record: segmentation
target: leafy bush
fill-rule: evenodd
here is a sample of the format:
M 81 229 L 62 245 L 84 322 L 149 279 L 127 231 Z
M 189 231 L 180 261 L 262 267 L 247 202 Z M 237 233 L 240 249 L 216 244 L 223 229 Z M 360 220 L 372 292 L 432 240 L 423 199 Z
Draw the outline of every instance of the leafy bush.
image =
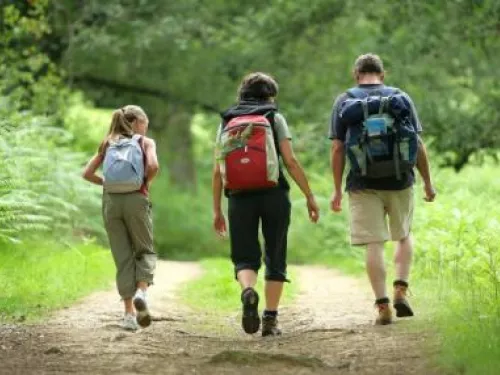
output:
M 0 174 L 0 241 L 15 241 L 23 235 L 31 235 L 41 232 L 49 232 L 56 235 L 78 232 L 102 233 L 101 224 L 94 219 L 99 216 L 99 190 L 84 182 L 80 175 L 81 166 L 85 159 L 83 154 L 76 153 L 64 147 L 70 138 L 69 132 L 49 126 L 51 118 L 26 114 L 7 117 L 8 127 L 0 129 L 0 156 L 2 163 Z
M 46 54 L 42 52 L 40 47 L 43 40 L 50 32 L 46 11 L 48 4 L 48 0 L 42 0 L 30 3 L 27 12 L 22 12 L 16 4 L 1 4 L 0 9 L 0 47 L 3 51 L 0 55 L 0 92 L 4 97 L 0 100 L 1 106 L 5 105 L 8 97 L 10 112 L 20 112 L 28 110 L 35 115 L 52 115 L 54 121 L 60 123 L 63 117 L 68 89 L 63 85 L 61 73 L 55 65 Z
M 332 187 L 332 179 L 322 174 L 313 172 L 305 170 L 309 177 L 311 186 L 316 196 L 317 203 L 320 207 L 320 220 L 315 224 L 311 223 L 308 216 L 305 199 L 296 186 L 291 182 L 292 217 L 289 235 L 289 249 L 288 256 L 290 262 L 299 264 L 308 263 L 326 264 L 342 268 L 351 272 L 356 273 L 363 269 L 362 252 L 359 247 L 351 247 L 349 243 L 349 230 L 348 213 L 345 205 L 342 214 L 334 214 L 330 211 L 329 204 Z
M 99 144 L 101 143 L 108 131 L 112 115 L 112 110 L 96 108 L 86 100 L 82 93 L 73 93 L 68 99 L 67 108 L 65 112 L 64 127 L 73 136 L 70 145 L 73 150 L 86 153 L 88 155 L 94 154 L 97 150 Z
M 223 256 L 229 253 L 228 242 L 218 238 L 212 228 L 211 193 L 207 186 L 209 182 L 205 181 L 204 185 L 199 188 L 196 195 L 184 192 L 170 185 L 166 173 L 162 173 L 154 183 L 152 189 L 152 195 L 154 222 L 154 236 L 156 249 L 160 255 L 168 259 L 197 259 L 201 257 Z
M 2 51 L 0 55 L 0 159 L 2 164 L 0 168 L 0 242 L 13 241 L 47 233 L 67 239 L 73 234 L 88 233 L 97 234 L 102 233 L 99 217 L 98 189 L 92 187 L 81 179 L 79 173 L 85 157 L 67 147 L 72 144 L 72 135 L 62 128 L 68 101 L 68 91 L 62 83 L 61 75 L 45 53 L 40 50 L 40 42 L 50 31 L 45 12 L 48 2 L 44 0 L 32 4 L 24 14 L 14 5 L 1 5 L 0 12 L 2 33 L 0 40 Z
M 492 164 L 481 167 L 468 166 L 458 175 L 448 170 L 440 170 L 437 176 L 439 193 L 437 201 L 430 205 L 423 205 L 417 208 L 415 222 L 416 253 L 413 276 L 415 292 L 419 297 L 422 308 L 434 313 L 442 343 L 442 363 L 454 373 L 479 374 L 496 374 L 500 363 L 500 348 L 498 340 L 500 333 L 500 213 L 495 205 L 500 194 L 500 181 L 496 177 L 498 173 L 498 165 Z

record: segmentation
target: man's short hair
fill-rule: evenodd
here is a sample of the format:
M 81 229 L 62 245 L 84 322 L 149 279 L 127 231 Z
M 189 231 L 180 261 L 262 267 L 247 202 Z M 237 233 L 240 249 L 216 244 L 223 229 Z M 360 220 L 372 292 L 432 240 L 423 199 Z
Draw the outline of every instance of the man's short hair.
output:
M 279 88 L 278 84 L 274 78 L 267 74 L 259 72 L 255 72 L 247 75 L 243 79 L 238 90 L 238 100 L 249 100 L 268 101 L 272 98 L 278 96 Z
M 380 74 L 384 73 L 384 68 L 383 63 L 380 57 L 375 54 L 370 53 L 364 54 L 359 56 L 356 60 L 354 64 L 354 72 L 357 74 Z

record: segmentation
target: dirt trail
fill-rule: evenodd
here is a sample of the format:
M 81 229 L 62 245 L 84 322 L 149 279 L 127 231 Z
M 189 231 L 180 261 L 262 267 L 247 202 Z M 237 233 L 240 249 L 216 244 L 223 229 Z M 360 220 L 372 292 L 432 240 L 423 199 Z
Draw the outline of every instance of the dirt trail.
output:
M 121 305 L 114 290 L 94 294 L 77 305 L 54 314 L 46 323 L 37 325 L 0 325 L 0 374 L 260 374 L 416 374 L 432 374 L 438 371 L 428 366 L 429 350 L 424 351 L 426 335 L 410 330 L 411 321 L 400 321 L 389 327 L 372 327 L 373 311 L 369 308 L 372 302 L 367 286 L 357 280 L 321 267 L 296 267 L 300 286 L 300 295 L 292 306 L 284 306 L 280 313 L 284 335 L 279 338 L 264 338 L 241 333 L 238 314 L 222 317 L 217 314 L 199 314 L 180 304 L 175 295 L 176 287 L 202 273 L 196 263 L 159 262 L 156 282 L 150 293 L 151 309 L 156 319 L 152 326 L 137 333 L 124 332 L 120 329 Z

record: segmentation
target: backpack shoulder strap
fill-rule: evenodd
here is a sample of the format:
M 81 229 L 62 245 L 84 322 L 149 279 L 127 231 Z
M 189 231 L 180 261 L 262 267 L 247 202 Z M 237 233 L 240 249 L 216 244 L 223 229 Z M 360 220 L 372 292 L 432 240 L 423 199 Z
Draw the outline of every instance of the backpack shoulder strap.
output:
M 262 116 L 268 119 L 272 126 L 274 126 L 275 115 L 277 111 L 275 110 L 270 110 Z
M 401 94 L 401 90 L 398 89 L 398 88 L 387 86 L 385 86 L 385 87 L 379 90 L 378 91 L 382 94 L 380 95 L 385 96 L 387 97 L 399 94 Z
M 137 142 L 139 145 L 144 154 L 145 154 L 145 136 L 138 134 L 134 134 L 132 138 L 131 139 Z
M 144 161 L 144 163 L 146 158 L 145 143 L 145 136 L 143 136 L 139 134 L 134 134 L 131 139 L 135 141 L 136 141 L 140 148 L 143 156 Z
M 277 110 L 271 110 L 265 114 L 263 115 L 269 120 L 271 127 L 276 151 L 279 157 L 281 156 L 281 155 L 279 147 L 279 143 L 277 133 L 275 127 L 275 116 L 277 112 Z
M 98 154 L 102 157 L 104 158 L 105 155 L 109 145 L 109 140 L 107 136 L 106 139 L 103 140 L 99 146 L 98 150 Z
M 145 136 L 135 134 L 132 138 L 137 140 L 141 150 L 142 154 L 143 161 L 144 173 L 146 173 L 148 163 L 147 156 L 145 148 Z M 144 175 L 144 184 L 146 184 L 146 179 L 147 181 L 146 175 Z M 136 137 L 137 135 L 137 139 Z
M 366 91 L 358 87 L 354 87 L 347 90 L 346 93 L 349 97 L 357 99 L 364 99 L 368 97 L 369 95 Z
M 275 119 L 276 111 L 272 110 L 262 115 L 266 118 L 267 118 L 270 123 L 273 134 L 274 139 L 277 141 L 277 136 L 275 128 Z
M 358 87 L 354 87 L 346 91 L 346 93 L 349 97 L 357 99 L 364 99 L 372 95 L 372 93 L 362 89 Z M 390 96 L 400 94 L 401 92 L 402 91 L 397 88 L 388 86 L 386 86 L 380 89 L 373 89 L 373 94 L 375 94 L 379 96 Z

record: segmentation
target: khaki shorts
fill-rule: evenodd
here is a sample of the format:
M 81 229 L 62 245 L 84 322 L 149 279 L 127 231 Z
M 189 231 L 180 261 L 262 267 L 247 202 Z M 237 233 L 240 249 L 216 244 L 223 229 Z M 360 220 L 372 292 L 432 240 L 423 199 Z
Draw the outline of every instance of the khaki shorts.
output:
M 362 190 L 349 193 L 350 222 L 351 232 L 351 245 L 362 245 L 379 242 L 384 242 L 389 240 L 398 241 L 407 237 L 410 233 L 412 224 L 414 203 L 413 192 L 413 187 L 396 191 L 374 190 Z M 387 226 L 386 215 L 389 219 L 389 231 Z

